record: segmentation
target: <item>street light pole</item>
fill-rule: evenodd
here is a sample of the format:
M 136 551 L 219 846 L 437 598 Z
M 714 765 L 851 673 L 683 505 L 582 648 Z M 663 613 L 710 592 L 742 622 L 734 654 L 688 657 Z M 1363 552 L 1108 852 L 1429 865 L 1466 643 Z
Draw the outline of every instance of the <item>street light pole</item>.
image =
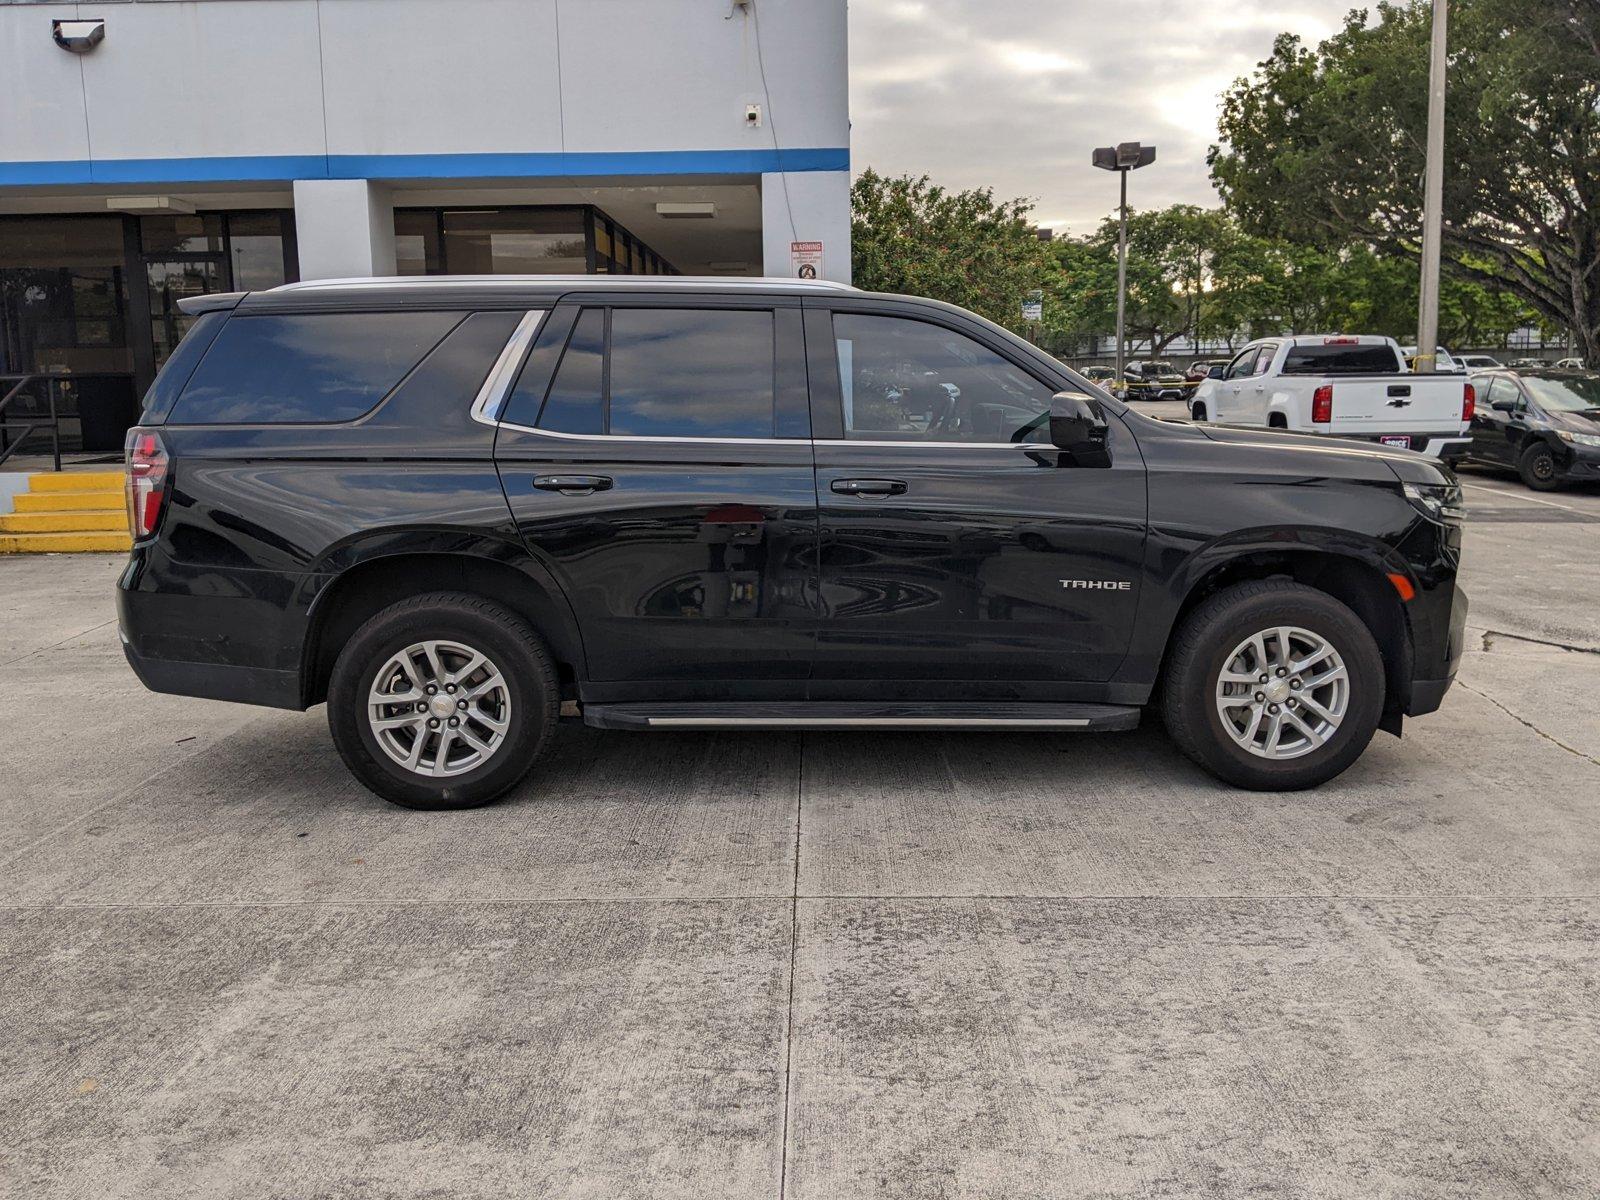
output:
M 1119 170 L 1120 183 L 1118 268 L 1115 367 L 1114 381 L 1121 385 L 1123 378 L 1125 347 L 1125 319 L 1127 232 L 1127 189 L 1129 170 L 1125 168 Z
M 1436 366 L 1441 256 L 1447 49 L 1447 0 L 1433 0 L 1423 229 L 1416 370 L 1433 371 Z
M 1092 164 L 1098 168 L 1119 172 L 1120 181 L 1118 267 L 1115 372 L 1113 385 L 1121 385 L 1124 365 L 1127 237 L 1128 208 L 1127 187 L 1129 172 L 1152 163 L 1156 156 L 1156 148 L 1136 142 L 1125 142 L 1113 147 L 1096 148 L 1092 153 Z

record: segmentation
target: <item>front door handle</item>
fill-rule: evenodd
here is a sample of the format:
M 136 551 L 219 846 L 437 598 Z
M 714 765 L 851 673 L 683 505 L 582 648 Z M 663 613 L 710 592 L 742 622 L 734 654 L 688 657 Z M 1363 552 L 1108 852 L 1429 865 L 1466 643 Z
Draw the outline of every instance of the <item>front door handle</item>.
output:
M 532 486 L 536 489 L 559 492 L 566 495 L 587 495 L 597 491 L 609 490 L 613 485 L 612 477 L 595 475 L 545 475 L 533 477 Z
M 832 491 L 839 494 L 880 496 L 899 495 L 907 492 L 907 485 L 903 480 L 889 479 L 849 479 L 835 479 L 830 485 Z

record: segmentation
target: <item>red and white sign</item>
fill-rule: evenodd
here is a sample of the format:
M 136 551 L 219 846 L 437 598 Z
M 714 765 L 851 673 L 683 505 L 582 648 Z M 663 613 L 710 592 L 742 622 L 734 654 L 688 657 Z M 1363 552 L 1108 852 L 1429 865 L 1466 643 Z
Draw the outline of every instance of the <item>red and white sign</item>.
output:
M 791 269 L 796 277 L 804 279 L 816 279 L 822 277 L 824 244 L 820 241 L 791 241 Z

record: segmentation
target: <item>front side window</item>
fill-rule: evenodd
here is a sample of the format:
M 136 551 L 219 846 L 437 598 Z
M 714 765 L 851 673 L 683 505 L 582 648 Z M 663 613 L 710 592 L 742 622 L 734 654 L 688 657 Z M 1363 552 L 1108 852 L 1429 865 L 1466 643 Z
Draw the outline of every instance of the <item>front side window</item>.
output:
M 371 411 L 463 317 L 459 312 L 384 312 L 230 317 L 190 378 L 169 420 L 175 424 L 331 423 L 356 419 Z
M 1490 406 L 1500 403 L 1514 402 L 1517 398 L 1518 392 L 1516 386 L 1504 377 L 1494 377 L 1490 382 L 1483 401 Z
M 1248 347 L 1230 362 L 1223 375 L 1223 379 L 1232 379 L 1242 377 L 1251 373 L 1260 351 L 1260 347 Z
M 840 313 L 833 323 L 840 378 L 844 433 L 847 439 L 988 442 L 1047 442 L 1052 389 L 995 352 L 963 334 L 926 322 L 907 318 Z

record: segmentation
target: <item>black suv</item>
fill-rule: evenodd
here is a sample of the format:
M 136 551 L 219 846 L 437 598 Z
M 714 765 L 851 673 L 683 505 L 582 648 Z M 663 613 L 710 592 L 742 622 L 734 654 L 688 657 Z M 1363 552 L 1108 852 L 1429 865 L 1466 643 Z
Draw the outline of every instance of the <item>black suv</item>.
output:
M 1220 778 L 1248 788 L 1295 789 L 1325 782 L 1358 758 L 1375 730 L 1437 708 L 1458 667 L 1466 605 L 1456 586 L 1461 512 L 1454 478 L 1425 458 L 1369 445 L 1146 419 L 997 325 L 941 303 L 797 281 L 503 277 L 313 283 L 183 302 L 198 319 L 153 386 L 129 442 L 129 508 L 136 541 L 118 590 L 121 633 L 131 665 L 151 689 L 297 709 L 327 701 L 332 736 L 353 772 L 377 794 L 410 807 L 466 807 L 500 796 L 530 769 L 563 711 L 611 729 L 1127 729 L 1154 703 L 1181 749 Z

